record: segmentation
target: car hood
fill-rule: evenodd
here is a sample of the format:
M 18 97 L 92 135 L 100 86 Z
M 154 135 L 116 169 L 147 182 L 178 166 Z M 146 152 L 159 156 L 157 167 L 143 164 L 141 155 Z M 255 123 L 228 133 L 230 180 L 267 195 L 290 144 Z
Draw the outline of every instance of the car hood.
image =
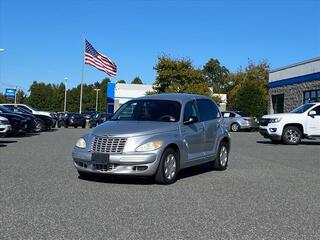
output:
M 292 117 L 296 116 L 299 117 L 303 115 L 300 113 L 301 114 L 297 113 L 278 113 L 276 114 L 271 114 L 265 115 L 261 118 L 279 118 L 288 117 Z
M 110 136 L 129 137 L 145 135 L 154 134 L 172 131 L 177 131 L 179 128 L 178 123 L 158 122 L 136 121 L 108 121 L 93 129 L 92 134 L 94 135 L 103 136 L 107 135 Z
M 34 111 L 34 114 L 47 116 L 51 117 L 51 113 L 50 112 L 42 111 Z

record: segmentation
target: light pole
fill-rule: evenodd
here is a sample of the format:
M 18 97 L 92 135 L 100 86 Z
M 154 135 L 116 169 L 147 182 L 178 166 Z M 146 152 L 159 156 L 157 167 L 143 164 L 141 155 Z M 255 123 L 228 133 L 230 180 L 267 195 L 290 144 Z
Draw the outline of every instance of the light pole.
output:
M 0 83 L 1 81 L 1 67 L 2 69 L 1 60 L 1 56 L 0 59 Z M 5 49 L 1 48 L 0 49 L 0 53 L 5 51 Z
M 65 82 L 65 87 L 64 102 L 64 112 L 66 112 L 66 106 L 67 92 L 67 82 L 68 78 L 66 77 L 64 78 Z
M 101 89 L 94 89 L 96 92 L 96 111 L 97 113 L 98 105 L 98 94 Z

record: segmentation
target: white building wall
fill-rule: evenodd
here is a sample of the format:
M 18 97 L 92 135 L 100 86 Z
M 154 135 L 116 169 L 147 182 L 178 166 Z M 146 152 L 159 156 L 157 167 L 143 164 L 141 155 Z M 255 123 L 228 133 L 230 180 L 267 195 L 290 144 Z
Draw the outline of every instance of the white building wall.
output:
M 145 96 L 147 91 L 151 91 L 152 89 L 152 85 L 142 84 L 129 84 L 117 83 L 115 87 L 115 100 L 118 100 L 120 105 L 134 98 Z
M 297 63 L 299 64 L 289 66 L 271 71 L 269 75 L 269 82 L 272 82 L 285 79 L 301 76 L 310 74 L 320 72 L 320 58 L 317 58 L 304 63 Z

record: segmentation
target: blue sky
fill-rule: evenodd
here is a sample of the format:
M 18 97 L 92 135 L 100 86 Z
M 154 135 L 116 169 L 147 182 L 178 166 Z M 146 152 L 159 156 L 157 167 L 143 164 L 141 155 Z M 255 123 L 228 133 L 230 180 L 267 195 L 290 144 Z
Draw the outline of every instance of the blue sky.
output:
M 196 67 L 201 67 L 211 58 L 216 58 L 233 72 L 246 64 L 249 58 L 256 61 L 267 59 L 273 68 L 320 56 L 320 0 L 276 0 L 266 1 L 260 0 L 226 1 L 192 0 L 162 1 L 141 0 L 123 1 L 84 0 L 70 1 L 0 0 L 0 48 L 4 48 L 5 52 L 0 52 L 0 91 L 3 92 L 6 87 L 18 85 L 26 91 L 34 80 L 50 83 L 58 83 L 63 81 L 64 77 L 69 77 L 68 86 L 73 87 L 80 83 L 83 57 L 83 37 L 85 36 L 97 50 L 111 58 L 118 66 L 118 76 L 111 80 L 124 79 L 129 82 L 137 75 L 145 83 L 153 84 L 156 74 L 153 68 L 159 55 L 166 54 L 176 58 L 187 57 L 191 59 Z M 86 64 L 83 81 L 90 83 L 103 79 L 107 75 Z

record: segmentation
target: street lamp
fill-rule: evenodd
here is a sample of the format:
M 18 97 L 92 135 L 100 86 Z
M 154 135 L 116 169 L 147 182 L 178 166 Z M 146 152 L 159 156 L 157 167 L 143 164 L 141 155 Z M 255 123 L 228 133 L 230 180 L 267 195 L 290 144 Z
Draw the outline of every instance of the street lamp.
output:
M 64 103 L 64 112 L 66 112 L 66 106 L 67 92 L 67 82 L 68 78 L 66 77 L 64 78 L 65 82 L 65 88 Z
M 0 83 L 1 81 L 1 65 L 2 67 L 1 62 L 1 57 L 0 60 Z M 5 49 L 1 48 L 0 49 L 0 53 L 5 51 Z
M 101 89 L 94 89 L 96 92 L 96 111 L 97 113 L 98 105 L 98 94 Z

